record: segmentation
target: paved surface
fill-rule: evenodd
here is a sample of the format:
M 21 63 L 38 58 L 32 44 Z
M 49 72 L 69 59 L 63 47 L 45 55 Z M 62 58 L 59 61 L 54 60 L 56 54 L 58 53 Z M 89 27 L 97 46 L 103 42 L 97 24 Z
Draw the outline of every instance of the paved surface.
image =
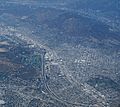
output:
M 56 107 L 77 107 L 75 106 L 82 107 L 88 107 L 88 105 L 92 107 L 101 107 L 108 106 L 101 100 L 105 100 L 104 99 L 98 98 L 95 97 L 96 93 L 92 93 L 95 94 L 91 96 L 91 95 L 88 91 L 90 90 L 89 87 L 83 88 L 80 87 L 76 84 L 72 84 L 66 76 L 61 74 L 61 69 L 59 65 L 60 64 L 51 64 L 51 62 L 46 61 L 45 56 L 46 52 L 44 48 L 38 49 L 34 47 L 31 47 L 31 44 L 27 44 L 26 42 L 19 39 L 20 38 L 14 39 L 10 36 L 7 36 L 3 35 L 5 36 L 0 36 L 0 84 L 0 102 L 1 106 L 10 107 L 33 107 L 32 104 L 36 107 L 47 107 L 47 106 L 51 107 L 55 106 Z

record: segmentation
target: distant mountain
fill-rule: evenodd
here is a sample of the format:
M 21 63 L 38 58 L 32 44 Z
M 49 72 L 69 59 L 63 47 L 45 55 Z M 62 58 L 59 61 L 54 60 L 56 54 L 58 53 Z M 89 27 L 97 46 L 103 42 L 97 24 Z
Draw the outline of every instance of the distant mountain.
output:
M 108 11 L 112 10 L 113 12 L 113 10 L 117 11 L 115 10 L 120 11 L 120 1 L 118 0 L 76 0 L 76 3 L 75 1 L 71 2 L 71 7 L 73 7 L 73 6 L 79 9 L 80 8 L 88 8 L 101 10 L 106 11 L 107 10 Z

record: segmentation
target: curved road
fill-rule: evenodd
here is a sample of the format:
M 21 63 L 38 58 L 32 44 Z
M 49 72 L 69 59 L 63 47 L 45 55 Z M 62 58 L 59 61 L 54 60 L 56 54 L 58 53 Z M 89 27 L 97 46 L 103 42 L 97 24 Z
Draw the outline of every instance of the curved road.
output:
M 82 90 L 90 96 L 93 96 L 91 97 L 96 99 L 97 98 L 98 105 L 99 103 L 101 106 L 102 107 L 108 107 L 108 105 L 106 105 L 107 103 L 105 99 L 104 95 L 103 95 L 94 88 L 88 85 L 89 84 L 78 83 L 72 76 L 68 74 L 68 70 L 67 69 L 63 63 L 62 61 L 62 65 L 60 61 L 59 63 L 59 56 L 57 56 L 57 53 L 53 50 L 52 50 L 48 47 L 40 44 L 35 38 L 36 37 L 31 36 L 33 37 L 28 37 L 28 36 L 17 33 L 20 31 L 15 30 L 14 33 L 14 35 L 10 35 L 13 34 L 13 30 L 12 32 L 11 29 L 7 28 L 8 31 L 5 31 L 4 33 L 4 31 L 1 33 L 6 35 L 10 34 L 9 37 L 11 38 L 15 41 L 21 40 L 27 42 L 29 44 L 33 44 L 37 49 L 42 48 L 44 48 L 49 55 L 51 60 L 51 55 L 53 60 L 53 61 L 57 62 L 61 70 L 61 71 L 71 83 L 72 84 L 76 84 L 80 89 L 81 90 Z M 47 84 L 45 85 L 47 89 L 55 98 L 55 99 L 60 101 L 64 103 L 76 105 L 80 106 L 82 104 L 76 104 L 76 103 L 74 104 L 70 102 L 66 101 L 65 101 L 61 99 L 53 92 L 51 90 Z M 45 72 L 43 68 L 44 79 L 46 78 L 45 76 Z

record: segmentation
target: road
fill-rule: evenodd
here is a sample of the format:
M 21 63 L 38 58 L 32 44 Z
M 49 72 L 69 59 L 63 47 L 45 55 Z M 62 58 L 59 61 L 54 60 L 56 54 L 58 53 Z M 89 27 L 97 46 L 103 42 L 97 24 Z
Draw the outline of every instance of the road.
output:
M 64 62 L 61 62 L 59 57 L 55 51 L 50 49 L 50 48 L 39 43 L 35 38 L 35 37 L 32 38 L 25 35 L 19 34 L 18 32 L 20 31 L 15 30 L 14 33 L 13 33 L 13 29 L 11 32 L 9 28 L 5 29 L 7 30 L 1 32 L 2 36 L 3 34 L 6 35 L 8 35 L 8 36 L 8 38 L 14 40 L 15 43 L 18 43 L 18 41 L 24 41 L 28 44 L 33 44 L 35 48 L 39 50 L 41 48 L 45 49 L 47 54 L 50 54 L 48 55 L 50 60 L 51 58 L 53 62 L 58 63 L 59 67 L 60 68 L 62 73 L 66 76 L 67 80 L 71 82 L 71 84 L 76 85 L 78 87 L 80 87 L 78 88 L 89 95 L 87 96 L 91 96 L 91 98 L 97 99 L 98 105 L 99 103 L 101 107 L 108 107 L 108 105 L 106 105 L 107 103 L 105 99 L 104 95 L 103 95 L 95 89 L 87 84 L 86 83 L 82 83 L 78 82 L 69 74 L 68 70 L 64 64 Z M 47 84 L 45 84 L 46 88 L 51 94 L 52 95 L 53 95 L 55 99 L 66 104 L 71 104 L 81 106 L 81 104 L 77 104 L 77 103 L 74 104 L 70 102 L 66 101 L 63 100 L 58 97 L 60 96 L 58 96 L 52 91 L 51 90 Z M 43 77 L 44 81 L 45 81 L 46 72 L 44 71 L 45 69 L 43 68 L 43 75 L 44 79 Z M 43 59 L 43 65 L 44 63 L 44 57 Z M 11 35 L 11 34 L 15 34 L 13 35 Z M 8 34 L 10 34 L 9 36 Z M 44 64 L 43 66 L 45 66 Z M 83 105 L 85 105 L 84 103 Z

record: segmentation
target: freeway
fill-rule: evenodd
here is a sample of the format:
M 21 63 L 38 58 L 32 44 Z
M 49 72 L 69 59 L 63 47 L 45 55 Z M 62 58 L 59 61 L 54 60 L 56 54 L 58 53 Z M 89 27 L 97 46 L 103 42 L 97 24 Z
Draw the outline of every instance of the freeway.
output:
M 59 62 L 59 57 L 55 51 L 50 49 L 49 47 L 42 45 L 38 42 L 36 42 L 38 41 L 33 39 L 35 38 L 25 37 L 26 36 L 22 37 L 23 39 L 24 40 L 28 42 L 28 44 L 30 40 L 32 44 L 33 44 L 38 48 L 44 48 L 46 51 L 47 54 L 48 52 L 50 57 L 53 56 L 52 59 L 53 57 L 53 61 L 57 62 L 62 72 L 66 77 L 73 85 L 76 84 L 80 89 L 81 91 L 81 89 L 87 93 L 89 94 L 87 95 L 89 95 L 96 99 L 96 95 L 97 97 L 98 103 L 102 103 L 103 107 L 107 107 L 109 105 L 106 105 L 105 99 L 104 95 L 103 95 L 95 89 L 87 84 L 79 83 L 73 78 L 68 73 L 68 71 L 64 64 L 61 64 L 61 62 Z M 47 84 L 46 86 L 47 90 L 55 96 L 55 99 L 58 99 L 60 101 L 65 102 L 70 104 L 70 102 L 64 101 L 57 96 L 54 92 L 53 93 Z M 43 74 L 44 80 L 45 81 L 46 79 L 45 78 L 46 74 L 44 70 L 45 70 L 43 67 L 43 71 L 42 71 L 44 75 Z M 72 104 L 75 105 L 79 105 L 79 106 L 82 104 Z M 44 61 L 44 57 L 43 60 L 44 64 L 45 62 Z M 46 65 L 42 65 L 44 66 Z
M 79 87 L 80 90 L 84 90 L 82 91 L 86 93 L 92 98 L 96 99 L 97 97 L 97 101 L 99 105 L 100 103 L 101 107 L 108 107 L 108 105 L 106 105 L 107 103 L 105 99 L 104 95 L 103 95 L 92 87 L 87 84 L 82 83 L 78 83 L 69 73 L 68 70 L 64 64 L 64 62 L 60 63 L 62 62 L 58 59 L 60 59 L 56 52 L 53 50 L 52 50 L 48 47 L 39 43 L 35 38 L 35 36 L 30 37 L 30 36 L 28 37 L 27 35 L 23 35 L 18 32 L 20 31 L 15 30 L 14 33 L 14 35 L 12 35 L 11 34 L 13 34 L 13 29 L 11 32 L 8 26 L 7 29 L 3 28 L 5 29 L 1 32 L 2 36 L 3 34 L 6 35 L 8 35 L 8 36 L 8 38 L 14 40 L 15 43 L 18 43 L 19 40 L 19 42 L 24 41 L 28 44 L 33 44 L 34 48 L 39 50 L 39 49 L 43 48 L 41 49 L 45 49 L 47 54 L 48 54 L 50 60 L 51 58 L 53 62 L 58 63 L 59 67 L 61 71 L 66 77 L 69 82 L 70 80 L 70 83 L 74 85 L 74 84 Z M 43 76 L 43 81 L 45 82 L 45 86 L 46 88 L 53 97 L 57 100 L 64 103 L 65 104 L 70 104 L 74 105 L 81 106 L 81 104 L 75 103 L 75 104 L 68 101 L 65 101 L 59 98 L 60 97 L 56 95 L 49 87 L 46 83 L 45 80 L 46 82 L 46 73 L 44 67 L 46 65 L 42 65 L 43 67 L 42 71 L 43 73 L 42 72 Z M 45 64 L 44 60 L 45 60 L 43 55 L 43 64 Z M 87 104 L 82 104 L 85 105 Z M 9 36 L 8 34 L 10 34 Z
M 54 96 L 55 99 L 65 104 L 74 106 L 78 106 L 81 107 L 79 106 L 83 107 L 81 106 L 87 107 L 88 105 L 87 103 L 73 103 L 62 99 L 57 95 L 55 95 L 57 94 L 53 92 L 50 88 L 47 82 L 45 82 L 44 81 L 45 87 L 49 93 L 53 96 Z M 83 89 L 84 91 L 87 86 L 89 88 L 87 90 L 91 88 L 92 90 L 92 93 L 88 91 L 90 93 L 87 93 L 93 96 L 97 94 L 101 94 L 99 93 L 100 92 L 96 93 L 96 90 L 92 89 L 93 88 L 91 87 L 86 84 L 78 84 L 78 81 L 77 83 L 75 79 L 73 82 L 72 80 L 72 85 L 74 84 L 75 85 L 79 86 L 79 88 Z M 101 103 L 101 98 L 99 102 L 99 98 L 98 100 L 98 105 L 102 107 L 106 107 L 109 105 L 105 105 L 105 103 L 103 101 L 105 101 L 105 99 L 103 99 L 103 100 Z M 47 74 L 44 68 L 43 67 L 42 71 L 44 75 L 43 74 L 44 80 L 45 81 L 46 81 L 46 76 Z M 68 80 L 69 81 L 71 82 L 70 80 L 72 79 L 70 78 L 68 78 L 66 75 L 66 77 Z M 42 61 L 44 65 L 45 63 L 44 58 L 41 58 L 44 60 Z M 88 107 L 93 107 L 93 105 L 89 105 L 90 106 Z M 99 96 L 96 98 L 100 97 L 102 96 Z M 45 67 L 45 65 L 42 66 Z M 61 67 L 60 65 L 59 67 Z

